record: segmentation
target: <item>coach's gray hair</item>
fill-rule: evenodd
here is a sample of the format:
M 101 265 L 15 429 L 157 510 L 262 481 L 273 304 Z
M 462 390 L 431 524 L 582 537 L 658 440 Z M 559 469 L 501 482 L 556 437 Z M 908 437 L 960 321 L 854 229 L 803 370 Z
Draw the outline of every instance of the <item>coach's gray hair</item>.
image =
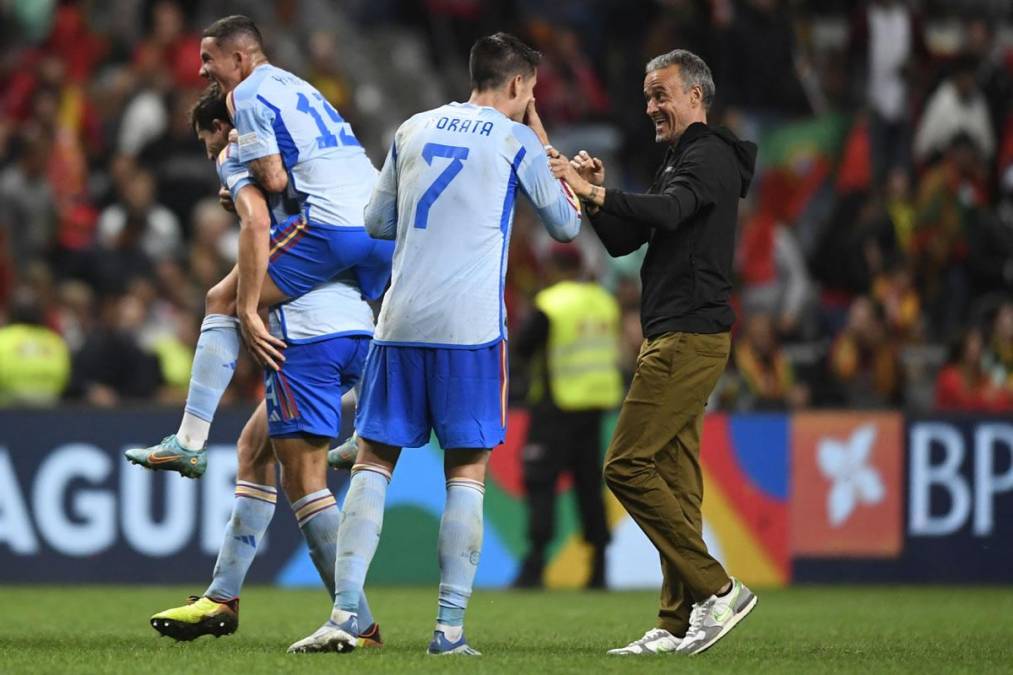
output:
M 679 66 L 681 78 L 684 85 L 684 90 L 688 90 L 694 86 L 701 86 L 704 108 L 709 110 L 715 95 L 715 87 L 711 71 L 703 59 L 688 50 L 676 49 L 651 59 L 646 66 L 646 73 L 648 73 L 674 65 Z

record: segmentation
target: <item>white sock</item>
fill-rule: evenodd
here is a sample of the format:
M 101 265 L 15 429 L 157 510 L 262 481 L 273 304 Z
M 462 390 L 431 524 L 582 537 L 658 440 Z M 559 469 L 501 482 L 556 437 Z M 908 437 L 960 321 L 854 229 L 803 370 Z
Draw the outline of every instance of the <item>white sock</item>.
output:
M 196 416 L 188 412 L 184 412 L 180 427 L 176 435 L 179 442 L 186 449 L 193 451 L 198 451 L 204 448 L 208 437 L 211 423 Z
M 437 623 L 436 626 L 436 631 L 439 631 L 443 632 L 448 641 L 452 643 L 460 639 L 463 633 L 463 626 L 453 626 Z

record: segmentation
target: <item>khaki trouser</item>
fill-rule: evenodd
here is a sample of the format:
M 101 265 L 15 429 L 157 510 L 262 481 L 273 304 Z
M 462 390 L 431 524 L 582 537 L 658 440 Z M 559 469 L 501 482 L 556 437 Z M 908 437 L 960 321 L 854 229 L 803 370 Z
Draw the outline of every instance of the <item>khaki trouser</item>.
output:
M 730 580 L 724 569 L 708 552 L 702 536 L 702 515 L 703 482 L 699 459 L 701 429 L 705 405 L 727 363 L 730 347 L 730 333 L 700 334 L 667 333 L 643 343 L 632 383 L 621 409 L 614 435 L 606 456 L 604 476 L 610 489 L 659 551 L 664 580 L 661 592 L 658 626 L 680 637 L 685 633 L 693 603 L 714 594 Z

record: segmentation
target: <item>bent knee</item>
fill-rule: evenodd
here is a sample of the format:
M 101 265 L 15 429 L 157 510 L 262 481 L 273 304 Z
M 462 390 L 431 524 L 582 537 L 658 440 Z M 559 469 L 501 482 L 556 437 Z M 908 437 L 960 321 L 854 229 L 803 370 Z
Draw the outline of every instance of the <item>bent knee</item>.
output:
M 205 314 L 220 314 L 231 316 L 235 310 L 235 297 L 223 283 L 218 283 L 206 292 L 205 303 Z
M 614 490 L 618 487 L 620 488 L 627 483 L 630 477 L 631 473 L 629 464 L 621 459 L 613 459 L 606 462 L 603 468 L 603 475 L 605 482 L 609 488 Z

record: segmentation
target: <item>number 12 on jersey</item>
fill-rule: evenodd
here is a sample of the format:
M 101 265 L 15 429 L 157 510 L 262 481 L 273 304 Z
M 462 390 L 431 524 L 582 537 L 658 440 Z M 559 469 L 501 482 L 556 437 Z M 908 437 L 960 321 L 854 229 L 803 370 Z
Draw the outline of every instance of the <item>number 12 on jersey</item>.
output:
M 429 212 L 433 204 L 463 168 L 463 160 L 468 159 L 469 149 L 465 147 L 455 146 L 433 143 L 427 143 L 423 148 L 422 155 L 428 165 L 432 165 L 434 158 L 446 158 L 452 160 L 423 194 L 417 206 L 414 222 L 414 228 L 427 229 Z

